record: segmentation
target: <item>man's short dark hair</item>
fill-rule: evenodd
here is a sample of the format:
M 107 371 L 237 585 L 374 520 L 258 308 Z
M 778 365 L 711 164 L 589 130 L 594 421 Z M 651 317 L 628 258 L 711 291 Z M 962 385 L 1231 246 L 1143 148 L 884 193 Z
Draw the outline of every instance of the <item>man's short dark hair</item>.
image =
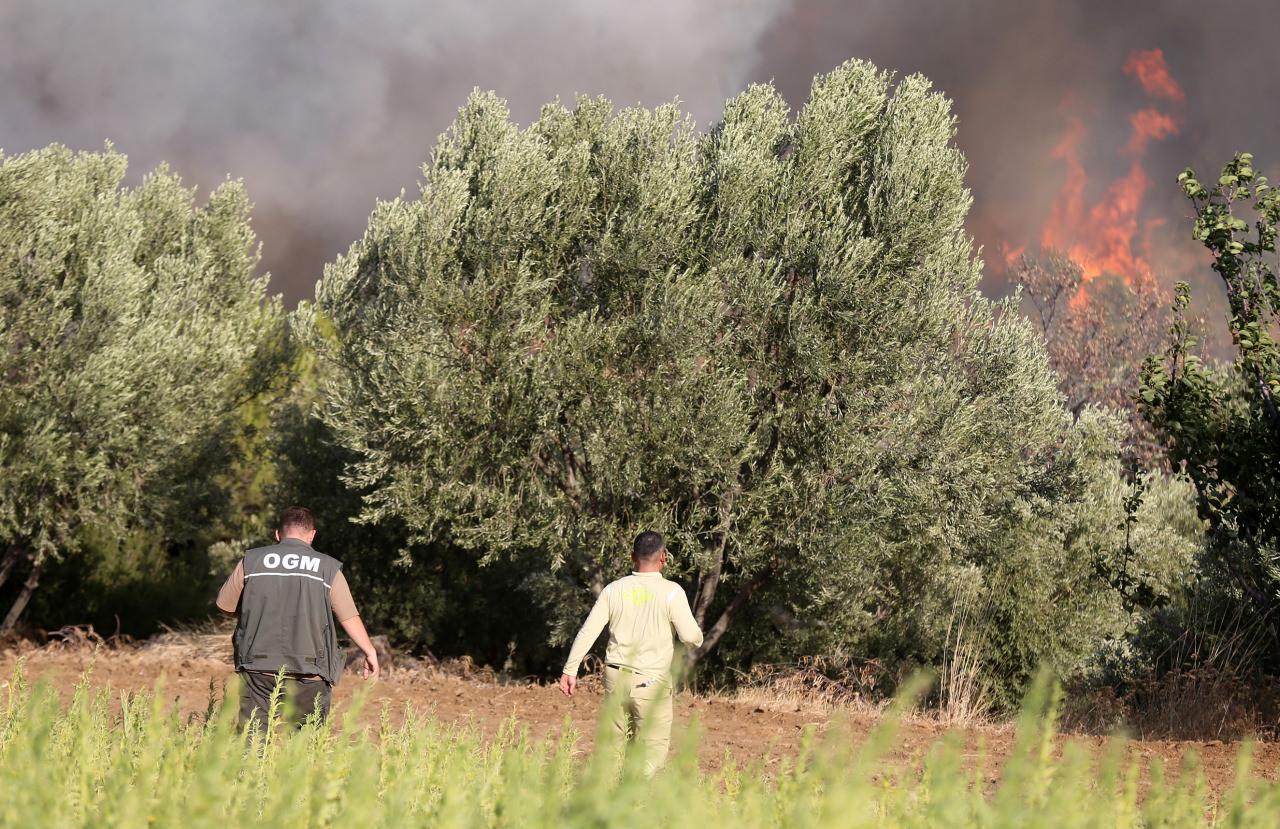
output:
M 646 531 L 637 535 L 633 543 L 633 559 L 637 561 L 648 562 L 653 560 L 664 547 L 665 543 L 662 535 L 652 531 Z
M 315 531 L 315 519 L 313 513 L 308 508 L 297 506 L 290 506 L 280 513 L 278 527 L 279 531 L 283 536 L 290 531 L 305 532 Z

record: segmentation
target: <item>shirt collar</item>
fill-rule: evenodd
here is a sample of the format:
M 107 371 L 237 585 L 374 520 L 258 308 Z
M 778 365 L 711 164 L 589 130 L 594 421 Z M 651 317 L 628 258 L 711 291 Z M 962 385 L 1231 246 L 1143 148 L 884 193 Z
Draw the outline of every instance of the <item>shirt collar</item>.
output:
M 631 575 L 646 578 L 662 578 L 662 573 L 659 571 L 652 571 L 646 572 L 632 571 Z

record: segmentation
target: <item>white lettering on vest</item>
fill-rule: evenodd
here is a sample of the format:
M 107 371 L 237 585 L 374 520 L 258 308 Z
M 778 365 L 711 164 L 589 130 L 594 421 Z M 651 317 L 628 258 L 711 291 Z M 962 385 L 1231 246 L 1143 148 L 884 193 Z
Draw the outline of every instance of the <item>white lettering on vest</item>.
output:
M 282 567 L 286 569 L 308 571 L 319 574 L 321 561 L 319 557 L 289 553 L 282 555 L 275 553 L 266 553 L 263 558 L 262 562 L 265 567 L 274 569 Z

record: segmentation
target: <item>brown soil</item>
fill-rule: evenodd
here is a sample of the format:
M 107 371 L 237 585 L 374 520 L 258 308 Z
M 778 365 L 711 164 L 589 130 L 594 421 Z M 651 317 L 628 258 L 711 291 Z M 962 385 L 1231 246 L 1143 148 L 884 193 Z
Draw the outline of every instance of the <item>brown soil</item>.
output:
M 504 722 L 513 719 L 526 726 L 533 737 L 557 737 L 568 719 L 581 736 L 577 751 L 589 751 L 602 695 L 597 684 L 588 677 L 573 698 L 565 698 L 554 685 L 500 684 L 477 677 L 420 667 L 394 668 L 370 686 L 364 716 L 371 721 L 387 703 L 393 716 L 410 706 L 448 723 L 473 726 L 486 736 L 493 736 Z M 185 712 L 203 711 L 207 707 L 211 680 L 218 692 L 232 675 L 227 659 L 214 654 L 223 648 L 177 643 L 113 649 L 30 647 L 0 651 L 0 688 L 6 686 L 19 657 L 25 657 L 28 680 L 50 682 L 66 697 L 91 665 L 93 685 L 136 692 L 159 692 Z M 682 694 L 676 700 L 676 730 L 681 733 L 696 721 L 700 730 L 699 759 L 705 769 L 717 769 L 729 755 L 741 766 L 758 768 L 765 774 L 798 751 L 806 726 L 825 732 L 834 719 L 843 722 L 855 741 L 865 737 L 878 718 L 874 712 L 851 710 L 834 711 L 783 700 L 748 701 Z M 1151 760 L 1160 759 L 1173 776 L 1192 752 L 1198 756 L 1212 792 L 1220 794 L 1232 785 L 1240 744 L 1232 742 L 1131 741 L 1127 745 L 1130 756 L 1141 765 L 1144 780 Z M 951 729 L 962 740 L 970 763 L 981 766 L 987 783 L 997 782 L 1001 761 L 1012 751 L 1014 734 L 1009 725 Z M 926 717 L 913 717 L 902 724 L 893 756 L 908 763 L 921 759 L 949 730 Z M 1258 775 L 1274 780 L 1280 767 L 1280 743 L 1261 743 L 1254 750 L 1254 767 Z M 339 712 L 364 682 L 349 674 L 335 690 L 335 710 Z M 1059 741 L 1083 746 L 1098 756 L 1109 738 L 1067 735 Z

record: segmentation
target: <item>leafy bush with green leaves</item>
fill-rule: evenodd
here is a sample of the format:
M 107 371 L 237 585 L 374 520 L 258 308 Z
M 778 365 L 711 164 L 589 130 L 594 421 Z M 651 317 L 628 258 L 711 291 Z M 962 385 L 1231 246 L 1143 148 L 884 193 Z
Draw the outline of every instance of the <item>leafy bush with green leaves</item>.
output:
M 387 635 L 398 647 L 417 652 L 428 650 L 442 656 L 467 656 L 479 663 L 523 674 L 547 672 L 554 656 L 546 644 L 546 618 L 530 602 L 512 602 L 512 596 L 522 596 L 521 586 L 527 576 L 514 561 L 495 561 L 482 568 L 474 556 L 447 545 L 414 543 L 401 523 L 390 519 L 375 523 L 358 521 L 362 506 L 360 493 L 343 482 L 344 469 L 353 459 L 350 452 L 336 443 L 328 426 L 313 416 L 315 370 L 304 376 L 288 402 L 278 410 L 275 425 L 275 481 L 269 491 L 276 502 L 305 504 L 316 513 L 318 525 L 315 546 L 341 559 L 362 618 L 373 632 Z
M 1206 589 L 1241 609 L 1245 624 L 1262 630 L 1266 643 L 1259 667 L 1280 672 L 1280 344 L 1276 339 L 1280 318 L 1280 267 L 1276 255 L 1277 228 L 1280 224 L 1280 195 L 1254 167 L 1252 155 L 1243 152 L 1226 165 L 1216 183 L 1202 184 L 1189 168 L 1177 178 L 1196 212 L 1192 235 L 1208 249 L 1227 296 L 1230 316 L 1228 322 L 1236 353 L 1233 363 L 1213 367 L 1202 360 L 1185 313 L 1190 300 L 1190 286 L 1180 283 L 1174 300 L 1175 319 L 1166 353 L 1149 358 L 1143 372 L 1141 395 L 1144 414 L 1166 437 L 1170 459 L 1184 469 L 1196 487 L 1199 514 L 1209 525 L 1203 565 Z
M 46 561 L 77 551 L 88 537 L 124 539 L 140 532 L 187 534 L 210 523 L 226 500 L 225 477 L 244 423 L 240 405 L 270 384 L 285 346 L 284 314 L 279 300 L 265 297 L 266 277 L 257 274 L 258 251 L 249 223 L 249 203 L 241 185 L 230 181 L 212 192 L 203 206 L 196 206 L 194 193 L 163 167 L 145 177 L 138 187 L 123 188 L 127 159 L 114 151 L 77 153 L 57 145 L 0 160 L 0 467 L 0 585 L 26 565 L 26 577 L 0 627 L 12 628 L 36 589 Z

